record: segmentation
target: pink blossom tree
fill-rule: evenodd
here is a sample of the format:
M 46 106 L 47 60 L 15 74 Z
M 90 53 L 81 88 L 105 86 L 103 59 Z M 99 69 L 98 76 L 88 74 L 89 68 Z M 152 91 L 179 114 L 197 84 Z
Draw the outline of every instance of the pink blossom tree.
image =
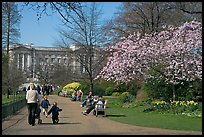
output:
M 182 84 L 182 81 L 192 81 L 197 78 L 202 79 L 202 25 L 200 22 L 192 21 L 186 23 L 179 27 L 167 26 L 165 30 L 157 33 L 141 35 L 140 33 L 136 33 L 127 37 L 128 38 L 123 38 L 122 42 L 119 42 L 114 46 L 110 48 L 111 55 L 108 59 L 108 61 L 106 65 L 97 77 L 98 78 L 102 78 L 106 80 L 113 80 L 120 83 L 127 83 L 134 79 L 147 78 L 164 78 L 166 83 L 172 85 L 173 91 L 173 101 L 175 98 L 175 90 L 174 88 L 176 84 Z M 160 64 L 163 68 L 159 70 L 159 75 L 155 76 L 148 72 L 150 69 Z

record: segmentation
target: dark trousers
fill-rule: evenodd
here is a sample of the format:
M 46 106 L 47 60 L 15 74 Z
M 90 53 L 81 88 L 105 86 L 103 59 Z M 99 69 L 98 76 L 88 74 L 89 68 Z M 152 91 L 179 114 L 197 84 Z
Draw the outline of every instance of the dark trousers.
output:
M 34 125 L 35 123 L 35 114 L 37 107 L 37 103 L 27 103 L 28 113 L 28 122 L 31 126 L 31 124 Z
M 59 120 L 58 115 L 54 115 L 56 116 L 52 116 L 52 118 L 53 124 L 57 124 Z
M 93 105 L 90 105 L 86 111 L 87 115 L 88 114 L 95 108 L 95 105 L 91 104 Z

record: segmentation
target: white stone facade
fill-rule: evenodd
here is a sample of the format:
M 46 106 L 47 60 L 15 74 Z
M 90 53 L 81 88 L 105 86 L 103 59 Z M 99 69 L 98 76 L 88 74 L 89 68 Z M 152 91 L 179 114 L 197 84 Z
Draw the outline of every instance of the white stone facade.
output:
M 23 71 L 32 73 L 32 78 L 36 78 L 36 75 L 37 71 L 36 67 L 40 65 L 43 66 L 43 64 L 49 64 L 49 66 L 56 65 L 61 65 L 68 66 L 68 65 L 73 67 L 72 70 L 79 73 L 85 73 L 84 69 L 76 59 L 69 51 L 71 50 L 73 51 L 77 49 L 75 48 L 62 48 L 56 47 L 58 48 L 50 47 L 34 47 L 31 45 L 13 45 L 11 46 L 10 47 L 10 62 L 14 64 L 17 68 L 23 70 Z

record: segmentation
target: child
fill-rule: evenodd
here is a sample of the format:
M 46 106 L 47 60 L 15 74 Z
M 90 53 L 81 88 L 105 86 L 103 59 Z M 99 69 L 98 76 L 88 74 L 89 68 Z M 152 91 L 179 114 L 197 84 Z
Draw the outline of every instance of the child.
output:
M 47 115 L 48 108 L 50 105 L 50 104 L 46 96 L 43 96 L 43 101 L 42 99 L 41 105 L 43 113 L 46 117 L 47 119 L 47 117 L 48 113 Z
M 57 124 L 59 121 L 59 120 L 58 116 L 60 111 L 61 111 L 63 110 L 58 107 L 57 106 L 57 102 L 54 102 L 52 108 L 49 110 L 48 115 L 51 113 L 52 113 L 52 118 L 53 124 Z
M 38 124 L 42 124 L 42 119 L 40 119 L 40 115 L 41 111 L 39 103 L 38 105 L 35 113 L 35 119 L 38 119 Z

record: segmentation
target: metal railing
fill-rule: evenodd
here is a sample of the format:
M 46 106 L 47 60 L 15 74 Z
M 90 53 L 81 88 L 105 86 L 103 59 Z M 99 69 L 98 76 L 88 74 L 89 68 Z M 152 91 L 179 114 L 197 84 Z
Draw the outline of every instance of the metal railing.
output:
M 25 106 L 26 106 L 26 99 L 25 98 L 21 98 L 23 99 L 13 102 L 7 103 L 2 105 L 2 120 L 7 117 L 14 114 L 19 110 Z

